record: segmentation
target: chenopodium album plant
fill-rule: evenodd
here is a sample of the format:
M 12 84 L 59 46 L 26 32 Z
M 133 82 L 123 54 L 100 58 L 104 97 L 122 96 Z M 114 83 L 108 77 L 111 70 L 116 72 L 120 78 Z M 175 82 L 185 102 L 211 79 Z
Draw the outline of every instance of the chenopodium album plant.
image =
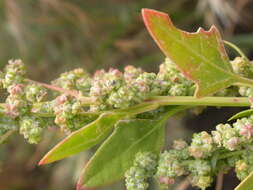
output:
M 39 163 L 41 165 L 51 163 L 88 149 L 98 144 L 102 143 L 83 170 L 77 185 L 78 190 L 92 189 L 101 186 L 110 184 L 125 176 L 127 190 L 146 190 L 149 186 L 148 182 L 149 178 L 155 178 L 159 185 L 159 189 L 167 189 L 180 176 L 187 177 L 191 184 L 204 190 L 211 185 L 216 175 L 220 175 L 234 168 L 238 178 L 244 181 L 235 189 L 240 190 L 252 190 L 253 186 L 253 119 L 253 110 L 249 109 L 233 116 L 230 120 L 238 119 L 232 124 L 218 124 L 215 130 L 210 133 L 204 131 L 194 134 L 190 143 L 181 140 L 174 141 L 172 148 L 161 152 L 165 139 L 165 124 L 168 118 L 177 113 L 198 106 L 212 106 L 251 107 L 253 94 L 253 65 L 238 47 L 228 42 L 224 42 L 237 51 L 239 55 L 233 60 L 229 60 L 224 47 L 224 43 L 216 27 L 212 26 L 210 30 L 206 31 L 201 28 L 196 33 L 187 33 L 176 28 L 171 21 L 167 14 L 143 8 L 142 15 L 146 26 L 152 37 L 167 57 L 161 65 L 158 73 L 148 73 L 139 68 L 127 66 L 122 73 L 116 69 L 111 69 L 107 72 L 99 69 L 92 77 L 82 69 L 77 69 L 64 73 L 50 84 L 45 84 L 31 80 L 26 77 L 26 68 L 21 60 L 10 60 L 4 71 L 0 75 L 0 85 L 9 93 L 5 103 L 0 104 L 0 143 L 4 142 L 12 134 L 17 131 L 30 143 L 38 143 L 41 139 L 42 133 L 49 126 L 59 127 L 68 136 L 45 155 Z

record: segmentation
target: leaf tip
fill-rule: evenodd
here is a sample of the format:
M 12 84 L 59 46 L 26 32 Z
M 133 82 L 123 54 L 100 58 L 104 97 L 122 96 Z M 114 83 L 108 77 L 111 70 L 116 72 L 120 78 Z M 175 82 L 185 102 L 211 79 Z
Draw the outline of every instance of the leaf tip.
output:
M 79 179 L 78 183 L 76 185 L 76 190 L 94 190 L 94 188 L 88 188 L 83 186 L 82 183 L 83 185 L 82 180 Z
M 143 8 L 141 12 L 142 12 L 142 15 L 145 25 L 148 25 L 149 21 L 149 18 L 153 16 L 162 17 L 170 20 L 168 14 L 166 14 L 166 13 L 151 9 L 145 8 Z
M 42 158 L 39 162 L 38 164 L 39 166 L 47 164 L 47 159 Z

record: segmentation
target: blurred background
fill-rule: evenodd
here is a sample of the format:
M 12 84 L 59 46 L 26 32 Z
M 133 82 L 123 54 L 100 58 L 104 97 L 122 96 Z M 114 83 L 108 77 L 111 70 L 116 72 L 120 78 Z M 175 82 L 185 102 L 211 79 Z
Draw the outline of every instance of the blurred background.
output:
M 88 72 L 92 73 L 97 69 L 114 67 L 121 69 L 129 64 L 141 67 L 148 71 L 157 71 L 159 64 L 163 61 L 164 57 L 145 29 L 140 14 L 141 8 L 151 8 L 166 12 L 170 15 L 176 26 L 188 31 L 195 31 L 200 25 L 207 29 L 214 23 L 221 32 L 224 39 L 231 41 L 240 47 L 253 60 L 253 0 L 102 0 L 0 0 L 0 65 L 2 69 L 9 59 L 20 58 L 26 63 L 29 71 L 29 77 L 35 80 L 48 82 L 58 77 L 60 73 L 79 67 L 85 68 Z M 12 136 L 8 144 L 0 145 L 0 190 L 74 190 L 76 181 L 81 169 L 94 150 L 80 154 L 51 165 L 41 167 L 35 166 L 41 157 L 64 136 L 57 131 L 49 130 L 45 135 L 44 140 L 38 145 L 29 145 L 18 135 Z M 177 138 L 183 138 L 190 139 L 193 132 L 204 130 L 210 131 L 220 122 L 224 122 L 233 114 L 240 110 L 225 108 L 221 109 L 209 108 L 197 116 L 189 113 L 172 118 L 168 123 L 168 130 L 169 136 L 168 143 Z M 230 182 L 224 184 L 224 190 L 233 188 L 238 182 L 231 171 L 224 179 Z M 125 189 L 123 185 L 119 183 L 102 189 L 114 190 Z M 236 55 L 228 51 L 232 59 Z M 189 186 L 187 190 L 194 189 Z M 214 189 L 212 186 L 209 190 Z

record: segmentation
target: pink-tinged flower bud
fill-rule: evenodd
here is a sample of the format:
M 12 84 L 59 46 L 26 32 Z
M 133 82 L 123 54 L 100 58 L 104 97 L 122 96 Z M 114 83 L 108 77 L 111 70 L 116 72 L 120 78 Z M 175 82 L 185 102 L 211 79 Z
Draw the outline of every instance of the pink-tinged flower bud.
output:
M 217 131 L 212 131 L 213 139 L 214 143 L 218 144 L 219 148 L 222 144 L 222 138 L 221 134 Z
M 253 131 L 253 126 L 251 125 L 245 125 L 241 127 L 240 131 L 240 135 L 242 135 L 246 137 L 248 139 L 250 139 L 252 137 Z
M 237 137 L 233 137 L 227 141 L 227 145 L 228 149 L 232 151 L 235 150 L 239 142 L 239 139 Z
M 187 147 L 187 143 L 185 141 L 181 140 L 175 140 L 173 143 L 173 149 L 180 150 L 185 149 L 183 148 Z
M 24 85 L 22 84 L 16 84 L 18 85 L 14 85 L 9 88 L 8 87 L 8 92 L 12 95 L 21 94 L 23 91 Z
M 159 177 L 159 182 L 162 184 L 171 185 L 175 183 L 175 180 L 173 178 L 163 177 Z
M 58 105 L 62 104 L 68 100 L 68 99 L 67 95 L 64 94 L 59 96 L 56 98 L 56 105 Z
M 190 155 L 194 156 L 196 158 L 201 158 L 205 155 L 204 154 L 203 150 L 199 147 L 195 147 L 191 146 L 190 148 L 189 146 L 189 151 Z

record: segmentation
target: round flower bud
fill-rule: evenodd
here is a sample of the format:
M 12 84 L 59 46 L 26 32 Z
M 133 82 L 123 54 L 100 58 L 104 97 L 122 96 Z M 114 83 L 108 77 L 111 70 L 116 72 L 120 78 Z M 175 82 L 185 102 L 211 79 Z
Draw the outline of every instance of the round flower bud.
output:
M 173 96 L 186 96 L 188 91 L 187 87 L 183 84 L 173 84 L 170 89 L 169 92 L 170 95 Z
M 240 142 L 239 133 L 237 129 L 232 127 L 231 125 L 227 124 L 220 124 L 216 126 L 216 130 L 221 136 L 222 142 L 222 146 L 227 149 L 231 151 L 238 149 L 240 146 Z M 213 133 L 216 134 L 218 133 Z
M 20 84 L 24 82 L 24 79 L 26 74 L 26 70 L 25 66 L 21 60 L 9 60 L 8 64 L 5 69 L 5 76 L 3 82 L 2 80 L 4 88 L 7 88 L 12 85 Z
M 71 71 L 67 72 L 61 74 L 60 77 L 52 82 L 53 84 L 65 89 L 72 90 L 78 90 L 82 92 L 83 94 L 87 94 L 89 92 L 91 85 L 91 79 L 88 74 L 87 72 L 80 68 L 78 68 Z
M 203 132 L 194 134 L 193 137 L 191 145 L 190 144 L 189 149 L 190 155 L 194 156 L 196 158 L 203 158 L 211 155 L 214 150 L 215 150 L 215 146 L 214 146 L 212 137 L 206 132 L 205 131 Z
M 173 144 L 172 148 L 176 150 L 181 150 L 187 147 L 189 145 L 183 140 L 175 140 L 173 143 Z
M 248 164 L 243 160 L 239 160 L 236 162 L 235 169 L 237 177 L 241 180 L 245 179 L 250 173 Z
M 156 155 L 153 154 L 149 152 L 144 152 L 142 153 L 137 153 L 136 157 L 134 161 L 134 166 L 129 169 L 125 174 L 126 180 L 125 179 L 126 183 L 127 190 L 146 190 L 148 187 L 147 178 L 152 176 L 154 173 L 156 165 Z
M 25 95 L 27 100 L 31 102 L 39 102 L 43 101 L 45 97 L 47 94 L 47 93 L 46 89 L 41 86 L 35 84 L 31 84 L 31 85 L 26 86 L 25 91 Z
M 231 64 L 234 72 L 243 76 L 247 78 L 252 78 L 253 76 L 253 67 L 251 63 L 246 60 L 244 59 L 246 58 L 240 57 L 236 57 L 234 60 L 230 61 Z
M 146 173 L 151 173 L 152 175 L 152 171 L 153 173 L 155 169 L 157 164 L 157 156 L 154 154 L 149 152 L 146 152 L 142 153 L 137 153 L 134 163 L 134 166 L 142 168 L 146 168 L 144 169 L 148 172 Z
M 191 162 L 188 166 L 189 171 L 195 175 L 203 176 L 207 176 L 211 174 L 212 169 L 211 167 L 211 163 L 209 161 L 201 160 L 195 160 Z
M 171 178 L 173 179 L 178 176 L 184 175 L 186 172 L 185 168 L 181 161 L 182 158 L 180 157 L 181 155 L 180 153 L 172 150 L 163 152 L 160 156 L 160 158 L 158 164 L 157 171 L 156 175 L 159 180 L 160 177 L 165 178 Z
M 139 75 L 143 73 L 142 69 L 140 68 L 135 68 L 134 66 L 128 65 L 130 66 L 126 66 L 124 69 L 124 76 L 125 80 L 129 81 L 134 79 L 138 78 Z
M 211 185 L 211 184 L 213 180 L 211 176 L 190 176 L 189 179 L 190 177 L 190 181 L 192 185 L 198 187 L 202 190 L 204 190 Z
M 28 142 L 32 144 L 36 144 L 41 140 L 42 130 L 42 123 L 40 119 L 32 116 L 23 116 L 25 117 L 21 117 L 19 121 L 20 127 L 20 134 L 24 135 L 24 138 L 28 140 Z

